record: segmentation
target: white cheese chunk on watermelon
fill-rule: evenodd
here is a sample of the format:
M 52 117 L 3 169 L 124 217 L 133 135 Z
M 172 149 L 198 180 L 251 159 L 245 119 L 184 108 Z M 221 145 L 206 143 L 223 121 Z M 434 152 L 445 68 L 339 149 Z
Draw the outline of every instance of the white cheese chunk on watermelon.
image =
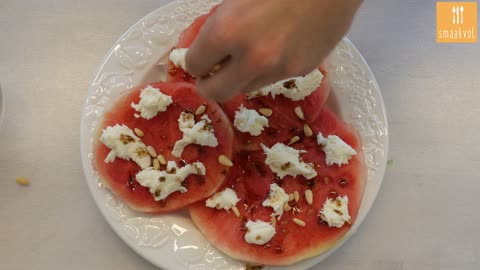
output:
M 317 143 L 322 146 L 322 150 L 326 153 L 326 164 L 329 166 L 336 164 L 340 166 L 344 164 L 348 164 L 349 160 L 358 153 L 350 146 L 346 143 L 339 137 L 335 135 L 329 135 L 326 139 L 320 131 L 317 136 Z
M 306 97 L 313 93 L 320 85 L 324 76 L 318 69 L 316 69 L 304 76 L 302 76 L 289 78 L 266 86 L 260 89 L 254 91 L 248 94 L 250 98 L 264 96 L 270 94 L 274 99 L 276 95 L 282 95 L 294 101 L 302 100 Z
M 285 203 L 288 203 L 289 197 L 289 196 L 282 187 L 275 183 L 270 184 L 270 192 L 268 197 L 264 202 L 263 200 L 262 206 L 267 207 L 272 207 L 274 211 L 273 215 L 278 216 L 280 220 L 283 213 Z
M 282 143 L 276 143 L 273 147 L 269 148 L 263 144 L 260 144 L 264 152 L 267 156 L 265 162 L 274 173 L 281 179 L 288 175 L 295 177 L 298 175 L 303 175 L 307 179 L 311 179 L 317 176 L 317 172 L 316 172 L 312 163 L 306 163 L 301 160 L 300 155 L 302 153 L 308 153 L 304 150 L 298 150 L 294 148 L 288 146 Z
M 260 220 L 255 221 L 247 220 L 249 221 L 245 224 L 247 231 L 244 237 L 245 241 L 250 244 L 263 245 L 270 241 L 276 233 L 275 228 L 272 224 L 262 221 L 258 221 Z
M 116 157 L 126 160 L 132 160 L 138 164 L 143 169 L 151 166 L 151 159 L 146 149 L 146 146 L 139 137 L 137 137 L 131 129 L 124 125 L 117 125 L 108 127 L 103 130 L 99 140 L 111 150 L 103 162 L 110 163 L 114 161 Z
M 346 195 L 342 197 L 337 197 L 336 199 L 328 198 L 325 202 L 322 209 L 320 211 L 320 216 L 324 221 L 328 223 L 328 226 L 332 227 L 341 228 L 346 222 L 350 222 L 351 218 L 348 212 L 348 198 Z
M 208 207 L 212 208 L 229 210 L 239 202 L 240 200 L 234 190 L 230 188 L 226 188 L 226 189 L 220 192 L 215 193 L 213 196 L 206 200 L 205 205 Z
M 205 146 L 214 147 L 218 146 L 218 142 L 215 136 L 213 126 L 211 125 L 211 121 L 208 115 L 204 114 L 199 121 L 195 124 L 194 114 L 186 112 L 182 112 L 178 120 L 180 132 L 181 130 L 183 134 L 183 138 L 176 142 L 172 151 L 172 155 L 176 157 L 181 157 L 183 151 L 186 146 L 191 144 L 195 144 Z
M 177 67 L 181 68 L 186 71 L 186 55 L 188 51 L 188 48 L 180 48 L 176 49 L 173 49 L 169 55 L 169 60 Z
M 206 169 L 202 162 L 196 162 L 191 164 L 187 164 L 179 169 L 174 161 L 168 161 L 166 171 L 156 170 L 150 167 L 139 172 L 136 176 L 136 180 L 143 186 L 148 188 L 150 192 L 154 197 L 155 201 L 163 200 L 173 193 L 179 191 L 183 193 L 188 191 L 186 187 L 182 186 L 183 181 L 190 175 L 206 175 Z
M 260 115 L 256 110 L 246 109 L 242 104 L 239 108 L 239 110 L 235 112 L 234 127 L 235 125 L 236 129 L 244 133 L 248 133 L 253 136 L 259 136 L 264 129 L 264 127 L 269 127 L 268 119 L 264 116 Z
M 159 89 L 153 87 L 149 85 L 141 91 L 140 96 L 140 103 L 136 104 L 132 102 L 130 106 L 136 110 L 136 111 L 140 113 L 140 117 L 148 120 L 156 116 L 160 112 L 166 111 L 168 106 L 173 102 L 172 97 L 162 93 Z

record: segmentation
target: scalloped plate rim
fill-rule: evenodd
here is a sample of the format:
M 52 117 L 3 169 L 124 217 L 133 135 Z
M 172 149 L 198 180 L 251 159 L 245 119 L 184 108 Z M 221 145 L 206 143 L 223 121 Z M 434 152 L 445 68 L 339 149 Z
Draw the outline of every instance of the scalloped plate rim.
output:
M 104 218 L 115 233 L 131 248 L 139 255 L 157 267 L 164 267 L 167 265 L 160 265 L 149 256 L 145 254 L 147 249 L 152 249 L 149 247 L 144 247 L 139 245 L 126 235 L 119 224 L 116 224 L 114 219 L 110 217 L 108 211 L 100 197 L 94 195 L 100 191 L 97 184 L 93 181 L 89 181 L 89 177 L 85 173 L 91 170 L 90 163 L 86 161 L 85 157 L 89 154 L 87 150 L 89 146 L 85 145 L 84 139 L 83 135 L 89 133 L 84 123 L 83 119 L 87 112 L 86 105 L 82 110 L 80 125 L 80 150 L 84 175 L 88 187 L 97 207 L 100 211 Z M 377 178 L 379 181 L 374 192 L 374 197 L 370 204 L 366 206 L 365 214 L 357 220 L 356 224 L 358 224 L 354 230 L 350 230 L 345 237 L 340 240 L 336 245 L 325 252 L 315 257 L 306 260 L 301 262 L 310 261 L 316 261 L 308 267 L 315 266 L 338 249 L 353 235 L 354 235 L 370 211 L 376 199 L 382 184 L 386 169 L 386 163 L 377 172 Z M 108 60 L 112 55 L 120 42 L 124 39 L 137 27 L 148 18 L 159 12 L 161 10 L 178 4 L 178 1 L 172 1 L 158 8 L 140 19 L 121 35 L 108 52 L 101 62 L 101 64 L 95 73 L 94 78 L 90 84 L 87 94 L 87 98 L 91 95 L 93 84 L 100 76 Z M 385 160 L 388 156 L 389 143 L 388 128 L 388 122 L 387 113 L 382 95 L 379 89 L 379 85 L 368 64 L 353 43 L 345 36 L 344 40 L 354 51 L 360 58 L 364 65 L 369 76 L 377 90 L 378 100 L 378 104 L 383 115 L 381 115 L 385 127 L 384 146 L 384 154 Z M 88 100 L 83 104 L 87 105 Z M 1 107 L 3 112 L 4 106 Z

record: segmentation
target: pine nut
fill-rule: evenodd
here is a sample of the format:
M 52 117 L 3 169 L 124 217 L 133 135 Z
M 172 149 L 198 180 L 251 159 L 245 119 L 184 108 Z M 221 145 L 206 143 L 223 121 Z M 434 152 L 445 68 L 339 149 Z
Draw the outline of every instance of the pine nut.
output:
M 139 137 L 143 137 L 144 136 L 144 132 L 141 130 L 137 128 L 134 129 L 135 134 Z
M 289 200 L 288 201 L 290 202 L 294 200 L 294 195 L 295 194 L 291 193 L 289 195 Z
M 23 177 L 17 177 L 16 179 L 16 183 L 23 186 L 27 186 L 31 183 L 30 182 L 27 178 Z
M 308 189 L 305 192 L 305 198 L 308 204 L 311 205 L 312 205 L 313 201 L 313 194 L 312 190 Z
M 300 106 L 296 106 L 298 107 L 295 107 L 294 112 L 295 110 L 295 113 L 299 119 L 304 120 L 305 120 L 303 111 Z
M 304 126 L 304 134 L 308 137 L 312 136 L 313 134 L 313 132 L 311 128 L 306 124 Z
M 291 210 L 292 209 L 290 205 L 287 203 L 285 203 L 284 207 L 284 211 L 287 212 Z
M 227 157 L 224 155 L 220 155 L 218 158 L 218 162 L 223 165 L 228 167 L 232 167 L 233 165 L 232 161 Z
M 259 112 L 263 115 L 267 117 L 270 117 L 271 116 L 273 112 L 272 109 L 266 108 L 262 108 L 258 110 L 260 111 Z
M 235 205 L 234 207 L 233 205 L 232 210 L 236 217 L 240 217 L 240 213 L 237 207 Z
M 206 110 L 206 106 L 204 105 L 202 105 L 198 107 L 195 113 L 197 115 L 202 115 Z
M 166 160 L 162 154 L 158 154 L 157 157 L 157 159 L 161 165 L 165 165 L 167 164 Z
M 276 225 L 276 221 L 277 221 L 274 215 L 273 217 L 272 215 L 271 219 L 271 223 L 274 227 Z
M 152 146 L 147 146 L 146 150 L 147 150 L 148 153 L 151 157 L 156 158 L 157 156 L 157 154 L 155 150 Z
M 160 164 L 158 159 L 153 159 L 153 166 L 154 170 L 159 170 L 160 168 Z
M 299 200 L 300 196 L 298 191 L 294 191 L 293 195 L 294 193 L 294 198 L 297 203 L 299 202 Z
M 298 225 L 302 227 L 305 227 L 306 225 L 306 223 L 304 221 L 297 218 L 293 218 L 293 222 Z
M 291 145 L 299 141 L 300 139 L 300 137 L 299 136 L 295 136 L 293 137 L 292 137 L 289 143 L 289 145 Z

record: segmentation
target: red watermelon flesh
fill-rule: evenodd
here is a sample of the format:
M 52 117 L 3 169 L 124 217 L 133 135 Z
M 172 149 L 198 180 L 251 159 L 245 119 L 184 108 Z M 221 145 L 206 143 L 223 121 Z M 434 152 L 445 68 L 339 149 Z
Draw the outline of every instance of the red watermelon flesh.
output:
M 265 156 L 263 151 L 247 152 L 240 152 L 236 154 L 233 167 L 230 172 L 224 187 L 229 187 L 235 190 L 241 200 L 237 205 L 242 218 L 236 217 L 232 211 L 218 210 L 206 207 L 204 200 L 189 207 L 191 216 L 194 222 L 205 236 L 213 245 L 233 258 L 258 264 L 277 265 L 288 265 L 319 254 L 329 249 L 342 239 L 351 226 L 347 223 L 341 228 L 329 227 L 318 215 L 326 199 L 347 195 L 349 199 L 348 209 L 354 223 L 357 216 L 364 190 L 366 178 L 366 170 L 360 140 L 356 132 L 349 126 L 340 120 L 329 110 L 324 109 L 312 125 L 315 132 L 321 132 L 325 135 L 335 134 L 351 145 L 358 152 L 347 165 L 326 167 L 325 162 L 325 156 L 313 137 L 305 139 L 302 143 L 293 144 L 293 147 L 299 149 L 305 148 L 309 152 L 301 155 L 304 161 L 314 163 L 318 176 L 308 181 L 302 177 L 295 177 L 288 176 L 281 180 L 276 177 L 265 164 Z M 269 222 L 271 218 L 272 208 L 260 206 L 268 196 L 270 183 L 277 182 L 288 193 L 299 192 L 300 198 L 299 203 L 291 202 L 293 210 L 283 213 L 281 219 L 276 222 L 276 233 L 272 240 L 263 246 L 246 243 L 244 239 L 245 231 L 244 224 L 249 219 L 253 221 L 258 220 Z M 313 204 L 308 206 L 303 193 L 310 188 L 313 192 Z M 301 227 L 293 222 L 293 217 L 306 222 L 306 227 Z
M 294 101 L 283 96 L 277 96 L 274 98 L 270 95 L 266 96 L 250 98 L 243 94 L 237 96 L 233 99 L 223 104 L 222 107 L 232 123 L 234 122 L 235 114 L 241 105 L 248 109 L 258 110 L 262 108 L 268 108 L 272 110 L 272 115 L 268 117 L 269 124 L 259 136 L 253 136 L 248 133 L 244 133 L 239 131 L 234 127 L 236 141 L 235 145 L 238 150 L 259 150 L 261 142 L 269 147 L 278 142 L 288 143 L 292 137 L 296 136 L 303 137 L 304 124 L 308 123 L 317 118 L 326 102 L 331 89 L 325 76 L 321 84 L 317 90 L 303 100 L 298 101 Z M 304 115 L 305 120 L 299 119 L 295 112 L 295 107 L 300 107 Z
M 183 31 L 179 38 L 179 40 L 175 47 L 176 48 L 189 48 L 198 34 L 200 30 L 207 20 L 210 15 L 216 10 L 218 6 L 214 6 L 210 12 L 210 13 L 202 15 L 196 18 L 192 24 L 187 28 Z M 174 82 L 193 82 L 196 80 L 192 76 L 180 68 L 175 66 L 171 61 L 169 61 L 167 81 Z
M 231 158 L 232 152 L 233 132 L 226 116 L 217 104 L 206 100 L 197 95 L 193 85 L 185 83 L 155 83 L 150 85 L 161 90 L 165 94 L 171 96 L 174 102 L 168 107 L 166 112 L 161 112 L 156 116 L 149 120 L 133 117 L 136 112 L 130 105 L 133 101 L 136 105 L 140 101 L 139 94 L 144 87 L 136 88 L 123 95 L 103 117 L 94 146 L 94 165 L 102 180 L 109 189 L 120 197 L 133 209 L 141 212 L 152 213 L 162 213 L 178 209 L 209 196 L 217 190 L 225 178 L 228 168 L 218 163 L 218 155 L 225 155 Z M 108 126 L 113 126 L 117 124 L 124 124 L 131 129 L 138 128 L 144 132 L 142 139 L 145 144 L 153 146 L 157 153 L 161 153 L 168 160 L 174 160 L 180 168 L 186 163 L 190 164 L 196 161 L 202 162 L 206 168 L 206 176 L 199 176 L 191 175 L 183 182 L 189 191 L 185 193 L 176 192 L 171 194 L 162 202 L 155 201 L 148 189 L 142 186 L 135 180 L 135 175 L 142 169 L 134 162 L 117 158 L 111 163 L 103 162 L 111 150 L 104 145 L 98 139 L 102 130 Z M 178 127 L 178 118 L 181 112 L 188 110 L 194 111 L 203 104 L 207 106 L 206 113 L 212 121 L 212 123 L 219 145 L 215 147 L 192 145 L 187 146 L 182 155 L 182 159 L 175 158 L 171 154 L 172 147 L 176 141 L 182 138 L 182 134 Z M 166 170 L 162 165 L 161 169 Z

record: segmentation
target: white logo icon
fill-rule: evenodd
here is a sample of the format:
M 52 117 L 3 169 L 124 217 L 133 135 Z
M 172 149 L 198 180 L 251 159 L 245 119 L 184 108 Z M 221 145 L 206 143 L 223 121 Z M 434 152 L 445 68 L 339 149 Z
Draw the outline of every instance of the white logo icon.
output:
M 452 8 L 452 12 L 453 24 L 463 24 L 464 7 L 462 6 L 453 6 Z

